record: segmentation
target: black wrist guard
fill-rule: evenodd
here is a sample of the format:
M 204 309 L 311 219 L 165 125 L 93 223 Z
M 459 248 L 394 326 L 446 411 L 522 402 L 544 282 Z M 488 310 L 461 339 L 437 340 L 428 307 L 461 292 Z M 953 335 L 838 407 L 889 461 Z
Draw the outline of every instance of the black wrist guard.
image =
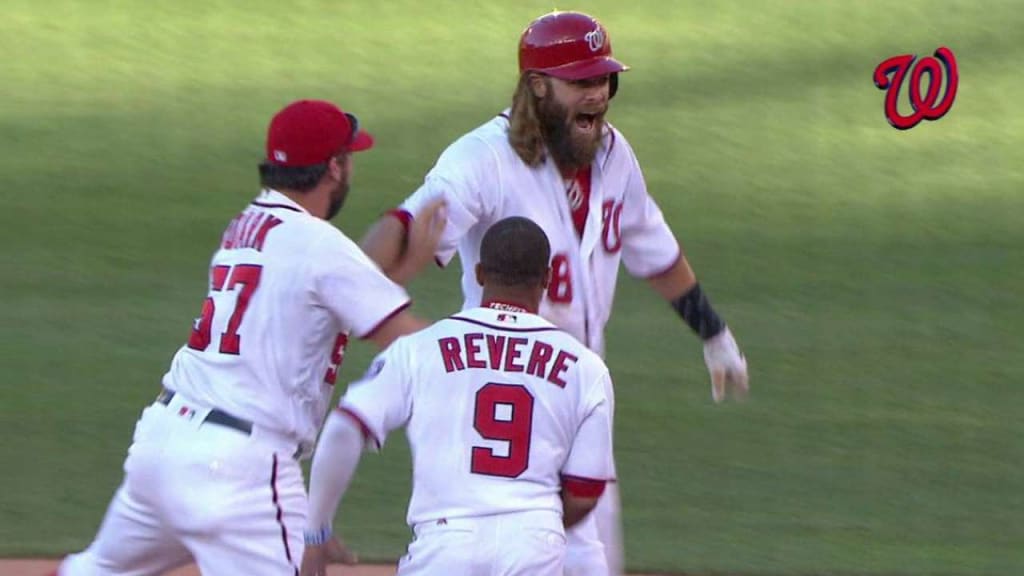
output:
M 702 340 L 707 340 L 719 334 L 725 327 L 725 323 L 716 313 L 697 282 L 689 291 L 671 302 L 673 308 Z

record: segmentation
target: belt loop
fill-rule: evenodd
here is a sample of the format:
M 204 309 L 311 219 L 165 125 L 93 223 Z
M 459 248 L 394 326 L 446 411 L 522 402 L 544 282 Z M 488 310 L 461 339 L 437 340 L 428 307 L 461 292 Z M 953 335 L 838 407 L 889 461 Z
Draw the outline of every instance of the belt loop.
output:
M 164 405 L 168 405 L 175 396 L 175 392 L 164 387 L 162 387 L 160 392 L 157 396 L 156 401 Z

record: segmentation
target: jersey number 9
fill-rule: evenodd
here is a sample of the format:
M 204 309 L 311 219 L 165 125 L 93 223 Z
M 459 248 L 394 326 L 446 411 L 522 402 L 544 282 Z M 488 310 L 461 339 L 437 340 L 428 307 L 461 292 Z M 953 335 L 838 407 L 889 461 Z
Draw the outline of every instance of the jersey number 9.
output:
M 488 383 L 477 392 L 475 402 L 474 428 L 484 439 L 508 442 L 507 456 L 497 456 L 492 448 L 473 446 L 471 456 L 471 472 L 477 474 L 513 478 L 520 476 L 528 468 L 532 429 L 532 423 L 534 399 L 528 389 L 521 385 Z

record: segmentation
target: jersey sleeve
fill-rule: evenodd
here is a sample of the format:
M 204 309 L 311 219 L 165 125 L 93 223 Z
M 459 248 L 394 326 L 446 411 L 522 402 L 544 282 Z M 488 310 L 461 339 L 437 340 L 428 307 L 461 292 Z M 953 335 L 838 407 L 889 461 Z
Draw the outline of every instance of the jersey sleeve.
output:
M 626 147 L 630 169 L 620 222 L 620 229 L 622 241 L 622 262 L 631 276 L 643 278 L 654 276 L 669 269 L 680 258 L 680 248 L 677 240 L 665 220 L 662 211 L 648 192 L 640 166 L 631 148 Z
M 382 448 L 389 432 L 405 425 L 411 415 L 412 379 L 411 363 L 407 357 L 407 349 L 401 337 L 374 359 L 364 376 L 350 385 L 339 403 L 337 410 L 352 417 L 360 425 L 367 440 L 365 444 L 370 450 Z
M 448 220 L 436 253 L 437 261 L 444 266 L 453 258 L 459 243 L 471 228 L 490 213 L 497 204 L 497 196 L 500 192 L 497 178 L 498 164 L 496 156 L 487 143 L 471 135 L 462 137 L 446 149 L 427 175 L 423 184 L 402 204 L 401 208 L 415 216 L 433 200 L 444 197 L 448 213 Z
M 569 454 L 561 471 L 563 482 L 567 480 L 577 483 L 600 482 L 614 479 L 612 433 L 612 401 L 604 390 L 611 390 L 610 377 L 606 368 L 592 388 L 583 405 L 583 418 L 577 430 Z
M 379 268 L 358 246 L 339 231 L 335 230 L 321 239 L 312 257 L 314 292 L 319 304 L 329 309 L 339 320 L 345 329 L 350 331 L 360 338 L 365 338 L 386 321 L 410 305 L 411 300 L 403 288 L 389 279 Z

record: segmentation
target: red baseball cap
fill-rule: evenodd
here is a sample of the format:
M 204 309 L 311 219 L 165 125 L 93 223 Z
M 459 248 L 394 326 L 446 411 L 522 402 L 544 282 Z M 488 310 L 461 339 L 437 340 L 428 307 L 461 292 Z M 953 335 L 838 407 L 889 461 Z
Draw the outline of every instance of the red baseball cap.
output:
M 346 113 L 330 102 L 319 100 L 300 100 L 290 104 L 281 110 L 273 117 L 269 126 L 266 144 L 266 161 L 274 165 L 292 167 L 302 167 L 320 164 L 341 153 L 366 150 L 372 147 L 374 142 L 372 135 L 359 129 L 358 119 L 354 115 Z

